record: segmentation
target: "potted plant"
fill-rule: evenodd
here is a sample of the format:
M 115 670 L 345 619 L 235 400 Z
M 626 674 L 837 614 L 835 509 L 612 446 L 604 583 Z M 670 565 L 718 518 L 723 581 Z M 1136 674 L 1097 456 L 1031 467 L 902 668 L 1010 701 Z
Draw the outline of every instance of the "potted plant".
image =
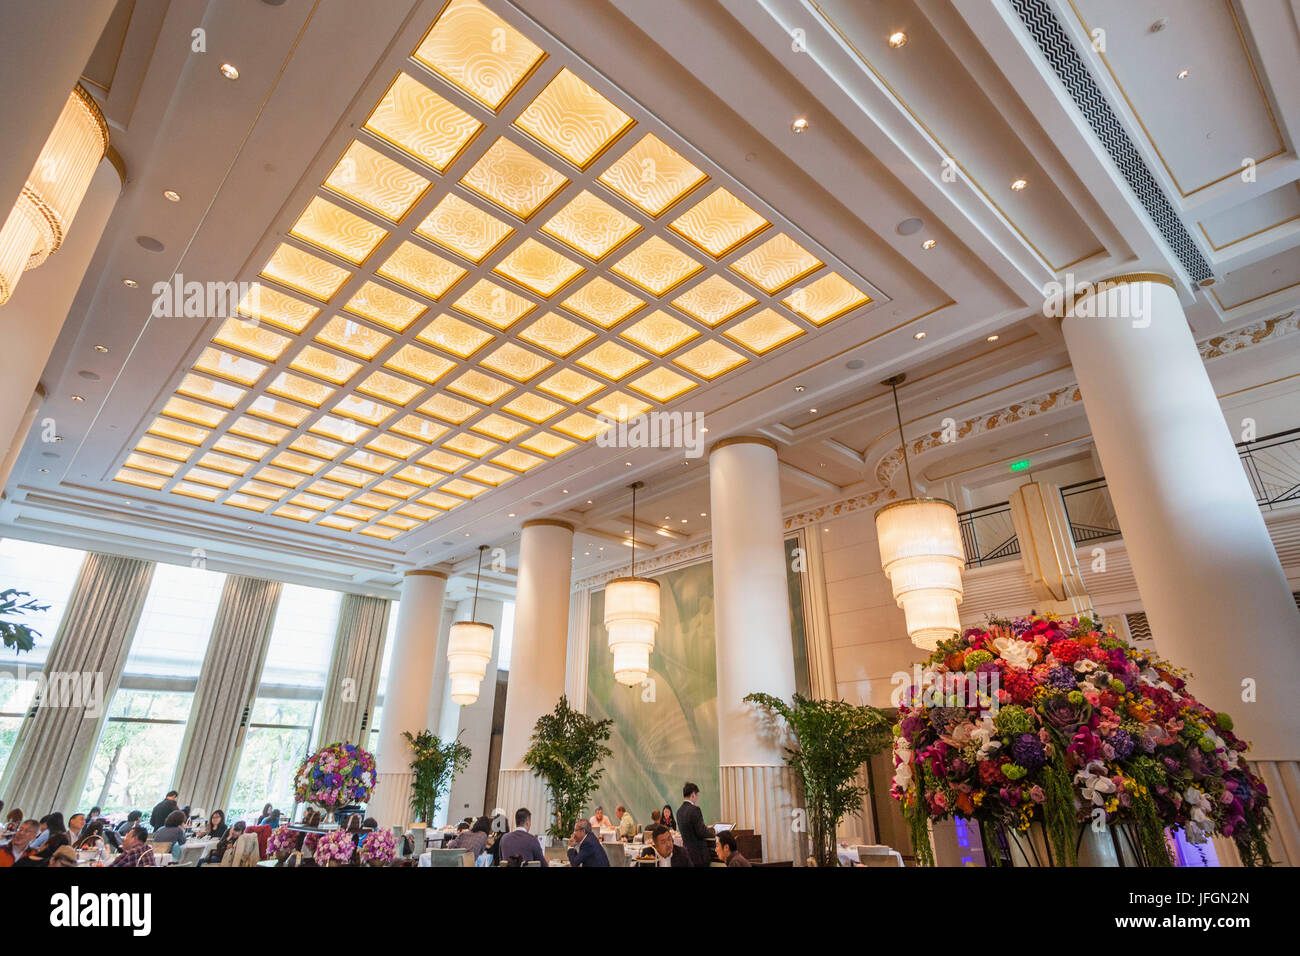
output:
M 473 756 L 470 748 L 460 742 L 459 735 L 453 740 L 446 742 L 427 729 L 417 734 L 403 731 L 403 736 L 412 748 L 413 758 L 410 764 L 413 775 L 410 806 L 416 820 L 431 824 L 439 809 L 441 796 L 448 789 L 456 774 L 462 771 Z
M 861 766 L 889 745 L 891 739 L 889 718 L 876 708 L 853 705 L 841 700 L 810 699 L 795 693 L 790 704 L 769 694 L 752 692 L 743 699 L 756 704 L 783 719 L 792 738 L 786 749 L 786 759 L 800 783 L 805 799 L 812 846 L 811 859 L 819 866 L 837 866 L 836 831 L 841 818 L 861 803 L 868 790 L 856 783 Z
M 392 862 L 396 857 L 396 841 L 392 832 L 385 830 L 376 830 L 365 836 L 359 848 L 360 863 L 374 867 L 382 867 Z
M 610 739 L 613 721 L 609 719 L 597 720 L 570 707 L 566 696 L 562 696 L 552 713 L 541 715 L 535 725 L 530 747 L 524 756 L 525 764 L 544 780 L 550 792 L 554 811 L 554 820 L 547 830 L 548 835 L 560 840 L 569 838 L 590 797 L 596 790 L 603 771 L 600 764 L 613 753 L 604 743 Z

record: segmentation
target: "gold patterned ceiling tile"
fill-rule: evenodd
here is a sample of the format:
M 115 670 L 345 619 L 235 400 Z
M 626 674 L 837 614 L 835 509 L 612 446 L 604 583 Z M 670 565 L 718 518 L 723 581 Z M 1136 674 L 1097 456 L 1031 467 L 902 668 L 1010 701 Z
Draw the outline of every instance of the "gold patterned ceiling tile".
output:
M 655 310 L 620 333 L 621 337 L 635 343 L 659 356 L 662 356 L 697 337 L 699 332 L 687 324 L 660 310 Z
M 193 368 L 231 380 L 245 386 L 250 386 L 256 383 L 266 369 L 266 365 L 210 347 L 203 350 Z
M 419 346 L 407 344 L 403 346 L 385 362 L 386 366 L 406 374 L 421 381 L 432 384 L 456 366 L 454 362 Z M 419 390 L 417 387 L 402 404 L 414 397 Z
M 257 442 L 236 437 L 228 434 L 222 437 L 212 444 L 213 449 L 221 453 L 225 453 L 247 459 L 251 461 L 259 461 L 270 452 L 271 448 Z
M 250 416 L 242 416 L 229 426 L 229 434 L 275 445 L 289 435 L 289 429 L 262 419 Z
M 645 304 L 643 300 L 602 277 L 598 276 L 564 300 L 562 304 L 568 309 L 605 329 L 612 327 L 633 313 Z
M 408 458 L 423 447 L 417 443 L 388 433 L 381 433 L 367 443 L 367 448 L 398 458 L 404 459 Z
M 334 502 L 329 498 L 305 493 L 301 493 L 290 499 L 290 503 L 319 512 L 324 511 L 333 506 Z
M 563 410 L 564 406 L 558 403 L 531 392 L 526 392 L 514 398 L 503 406 L 504 410 L 520 416 L 536 424 L 541 424 Z
M 572 369 L 562 369 L 549 377 L 538 385 L 541 390 L 575 404 L 580 402 L 601 389 L 601 383 Z
M 177 389 L 178 394 L 190 396 L 228 408 L 233 408 L 245 396 L 246 390 L 232 385 L 191 373 L 185 376 Z
M 612 381 L 617 381 L 647 364 L 649 359 L 611 341 L 606 341 L 575 360 L 577 364 Z
M 514 232 L 512 227 L 453 193 L 448 192 L 416 229 L 416 233 L 451 251 L 461 255 L 475 263 L 479 263 Z
M 199 464 L 211 469 L 220 470 L 239 476 L 245 475 L 252 466 L 251 462 L 213 451 L 205 454 L 199 459 Z
M 438 509 L 430 508 L 423 505 L 409 504 L 397 509 L 397 513 L 411 517 L 421 521 L 427 521 L 441 514 Z
M 423 465 L 450 474 L 469 464 L 470 460 L 458 455 L 455 455 L 440 449 L 433 449 L 417 460 Z
M 371 477 L 363 472 L 351 467 L 340 465 L 325 473 L 325 477 L 335 482 L 339 482 L 357 488 L 363 487 Z
M 147 430 L 147 433 L 193 445 L 200 445 L 210 433 L 210 429 L 202 428 L 163 417 L 159 417 L 154 420 Z
M 493 268 L 493 272 L 512 280 L 540 296 L 549 297 L 584 271 L 578 264 L 530 237 L 519 244 Z
M 517 334 L 519 338 L 541 347 L 561 358 L 568 355 L 595 336 L 595 333 L 553 312 L 548 312 Z
M 512 390 L 512 386 L 507 383 L 471 368 L 445 386 L 448 390 L 485 404 L 491 404 Z
M 507 329 L 536 306 L 533 302 L 485 279 L 480 279 L 453 304 L 455 308 L 498 329 Z
M 696 387 L 696 383 L 672 370 L 661 366 L 629 383 L 629 387 L 661 403 L 669 402 L 692 388 Z
M 368 520 L 380 513 L 377 510 L 353 504 L 347 504 L 336 509 L 335 513 L 348 518 L 354 518 L 360 520 Z
M 405 73 L 399 73 L 366 121 L 364 128 L 390 143 L 416 159 L 443 173 L 483 126 L 480 122 Z
M 488 415 L 471 425 L 472 430 L 482 433 L 503 442 L 508 442 L 528 430 L 528 426 L 500 414 L 494 413 Z M 449 442 L 445 447 L 451 447 Z
M 333 316 L 315 337 L 316 341 L 323 343 L 367 361 L 374 358 L 391 340 L 390 336 L 343 316 Z
M 168 477 L 175 475 L 181 466 L 179 462 L 150 455 L 134 452 L 128 455 L 124 465 L 131 468 Z
M 410 465 L 399 470 L 396 474 L 398 478 L 428 488 L 442 479 L 442 475 L 429 469 L 414 465 Z
M 313 475 L 323 467 L 326 463 L 305 455 L 290 451 L 283 451 L 273 458 L 270 464 L 309 475 Z
M 289 232 L 293 235 L 357 265 L 361 265 L 388 234 L 387 230 L 361 217 L 319 197 L 314 197 Z
M 537 465 L 542 464 L 542 459 L 516 449 L 507 449 L 506 451 L 492 458 L 492 462 L 522 473 L 526 472 Z
M 223 504 L 234 507 L 256 512 L 265 512 L 270 506 L 269 502 L 240 493 L 228 495 Z
M 414 291 L 435 299 L 439 298 L 466 274 L 465 269 L 406 240 L 376 272 L 380 275 L 386 277 Z
M 718 275 L 712 275 L 671 301 L 674 306 L 706 325 L 715 327 L 755 304 L 758 300 L 739 287 Z
M 629 116 L 565 67 L 552 80 L 517 117 L 513 124 L 581 169 L 586 167 L 634 122 Z
M 408 413 L 400 419 L 390 424 L 389 430 L 427 444 L 438 439 L 450 430 L 447 426 Z M 376 440 L 370 444 L 392 455 L 392 450 L 379 447 Z
M 253 282 L 248 288 L 238 305 L 238 311 L 245 316 L 266 321 L 295 333 L 301 333 L 320 312 L 319 306 L 311 305 L 262 283 Z
M 715 340 L 708 340 L 678 356 L 673 360 L 675 364 L 706 380 L 714 379 L 747 361 L 743 355 Z
M 816 325 L 822 325 L 851 311 L 871 301 L 871 297 L 835 272 L 829 272 L 807 285 L 795 290 L 781 301 L 801 316 Z
M 576 447 L 575 443 L 547 432 L 538 432 L 519 443 L 521 447 L 541 454 L 550 458 L 554 458 Z M 444 485 L 444 490 L 453 490 Z
M 463 186 L 520 218 L 526 220 L 568 182 L 565 176 L 505 137 L 500 137 L 460 180 Z
M 210 502 L 214 502 L 221 493 L 220 489 L 185 481 L 181 481 L 171 489 L 172 493 L 194 498 Z
M 421 496 L 418 501 L 431 507 L 445 511 L 450 510 L 462 504 L 464 499 L 458 498 L 438 492 L 434 492 Z
M 350 531 L 356 528 L 360 522 L 342 517 L 335 514 L 332 514 L 321 517 L 316 524 L 338 530 Z
M 317 517 L 318 512 L 298 506 L 290 504 L 286 504 L 278 507 L 272 513 L 276 516 L 304 522 L 310 521 Z
M 725 188 L 719 187 L 714 192 L 670 223 L 670 228 L 715 258 L 721 257 L 770 225 L 767 220 Z
M 462 423 L 480 410 L 477 406 L 442 393 L 436 393 L 418 407 L 419 411 L 451 423 L 457 425 Z
M 597 401 L 590 404 L 589 408 L 599 413 L 606 418 L 618 422 L 626 421 L 651 409 L 652 405 L 641 399 L 620 390 L 615 390 L 603 396 Z M 557 430 L 568 431 L 562 424 L 554 426 Z
M 333 407 L 332 412 L 364 423 L 371 426 L 377 426 L 394 414 L 393 409 L 378 402 L 355 395 L 347 395 Z
M 507 341 L 492 352 L 479 360 L 480 365 L 506 375 L 518 382 L 527 382 L 554 364 L 551 360 Z
M 267 392 L 315 407 L 318 407 L 331 396 L 335 389 L 329 386 L 285 372 L 279 374 L 267 387 Z
M 290 363 L 290 368 L 310 374 L 338 385 L 346 384 L 361 368 L 361 364 L 312 346 L 305 346 Z
M 604 423 L 591 416 L 578 411 L 555 423 L 551 427 L 555 430 L 583 441 L 589 440 L 610 427 L 608 423 Z M 614 391 L 614 395 L 623 394 Z
M 238 480 L 237 476 L 209 470 L 193 466 L 185 475 L 186 480 L 212 486 L 218 489 L 227 489 Z
M 292 339 L 241 319 L 226 319 L 211 340 L 219 345 L 223 345 L 249 354 L 266 362 L 272 362 L 284 354 Z
M 464 359 L 468 358 L 493 338 L 492 334 L 444 313 L 439 315 L 417 334 L 418 340 Z
M 229 413 L 182 398 L 172 397 L 166 404 L 162 410 L 162 414 L 195 424 L 210 427 L 216 427 Z
M 543 231 L 593 260 L 600 260 L 615 247 L 640 229 L 636 221 L 589 191 L 583 190 L 541 227 Z
M 477 458 L 481 458 L 485 455 L 496 450 L 501 446 L 497 443 L 468 433 L 461 433 L 454 436 L 443 443 L 442 448 Z
M 359 529 L 358 533 L 372 537 L 379 538 L 385 540 L 391 540 L 403 532 L 396 529 L 392 529 L 373 526 L 367 526 Z
M 756 313 L 733 324 L 723 331 L 725 336 L 759 355 L 764 354 L 803 334 L 804 330 L 772 309 L 764 308 Z
M 289 489 L 253 479 L 249 479 L 242 484 L 239 489 L 244 494 L 277 501 L 289 494 Z
M 378 475 L 383 475 L 397 463 L 392 459 L 363 450 L 353 452 L 344 461 L 346 465 L 372 472 Z
M 401 499 L 410 497 L 423 489 L 415 485 L 393 479 L 386 479 L 375 484 L 374 489 L 378 492 Z
M 408 530 L 417 526 L 418 522 L 407 517 L 396 515 L 389 515 L 378 519 L 377 524 L 393 528 L 402 531 Z
M 358 422 L 343 419 L 330 415 L 323 415 L 309 427 L 310 431 L 325 435 L 343 442 L 350 444 L 354 443 L 371 430 Z
M 397 332 L 402 332 L 425 312 L 427 307 L 421 303 L 373 281 L 366 281 L 344 307 L 348 311 L 376 322 Z
M 495 112 L 544 56 L 544 52 L 504 20 L 475 0 L 451 0 L 412 55 L 415 59 L 458 88 Z
M 384 372 L 378 371 L 372 373 L 357 386 L 358 391 L 402 406 L 407 404 L 423 391 L 422 386 Z
M 255 475 L 256 479 L 287 488 L 296 488 L 305 480 L 304 476 L 282 469 L 268 465 L 261 468 Z
M 461 479 L 454 479 L 440 486 L 440 490 L 463 498 L 470 499 L 489 490 L 487 487 Z
M 348 270 L 282 242 L 261 271 L 261 275 L 323 301 L 328 301 L 348 279 L 351 274 Z
M 660 296 L 701 270 L 702 264 L 660 237 L 653 236 L 612 265 L 611 270 L 655 295 Z
M 113 480 L 124 483 L 161 491 L 167 480 L 164 476 L 140 472 L 124 467 L 118 471 Z
M 769 239 L 753 250 L 731 263 L 730 268 L 769 294 L 774 293 L 821 267 L 821 261 L 783 231 Z
M 484 464 L 475 467 L 465 472 L 465 477 L 495 487 L 499 486 L 517 476 L 514 472 Z
M 599 178 L 601 182 L 652 217 L 656 217 L 707 178 L 705 174 L 653 134 L 647 134 L 631 149 L 610 166 Z
M 325 187 L 395 222 L 400 222 L 406 214 L 422 197 L 430 185 L 430 180 L 372 148 L 358 141 L 353 141 L 324 182 Z
M 305 434 L 297 437 L 289 446 L 291 450 L 309 454 L 328 461 L 332 460 L 344 451 L 346 446 L 320 438 L 310 434 Z

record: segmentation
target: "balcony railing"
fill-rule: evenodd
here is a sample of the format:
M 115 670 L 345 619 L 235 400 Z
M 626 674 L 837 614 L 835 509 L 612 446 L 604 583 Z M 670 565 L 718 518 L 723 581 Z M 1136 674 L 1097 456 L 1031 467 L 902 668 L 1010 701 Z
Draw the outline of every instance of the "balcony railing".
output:
M 965 512 L 959 514 L 959 525 L 968 566 L 973 567 L 1017 557 L 1020 553 L 1020 546 L 1013 526 L 1009 504 L 1004 502 L 997 505 Z
M 1252 442 L 1238 443 L 1237 448 L 1258 504 L 1267 511 L 1290 502 L 1300 501 L 1300 428 L 1270 435 Z

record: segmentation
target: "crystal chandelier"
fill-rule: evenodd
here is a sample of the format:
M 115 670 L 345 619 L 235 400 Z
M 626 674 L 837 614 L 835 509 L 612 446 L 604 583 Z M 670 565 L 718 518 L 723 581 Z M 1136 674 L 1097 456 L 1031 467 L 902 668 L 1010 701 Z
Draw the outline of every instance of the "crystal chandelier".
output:
M 965 561 L 955 505 L 943 499 L 914 496 L 896 388 L 905 379 L 901 373 L 885 381 L 892 389 L 904 464 L 907 477 L 909 498 L 888 504 L 876 513 L 875 521 L 883 568 L 890 579 L 894 597 L 904 612 L 909 637 L 917 647 L 933 651 L 940 642 L 956 636 L 960 629 L 957 607 L 963 596 L 961 574 Z
M 479 695 L 480 686 L 491 658 L 494 630 L 493 625 L 475 622 L 483 552 L 488 549 L 488 545 L 480 545 L 471 621 L 453 623 L 450 628 L 447 654 L 451 684 L 451 698 L 458 704 L 464 706 L 474 703 Z
M 95 171 L 108 149 L 108 129 L 100 108 L 85 88 L 78 84 L 70 95 L 17 200 L 0 230 L 0 306 L 11 297 L 23 271 L 39 266 L 60 247 L 88 189 Z
M 660 621 L 660 587 L 657 581 L 647 578 L 637 578 L 635 572 L 636 492 L 644 483 L 636 482 L 629 486 L 632 492 L 632 559 L 630 576 L 612 580 L 606 585 L 604 623 L 608 633 L 608 643 L 613 655 L 614 676 L 617 681 L 628 686 L 636 685 L 646 678 L 649 668 L 649 656 L 654 647 L 656 631 Z

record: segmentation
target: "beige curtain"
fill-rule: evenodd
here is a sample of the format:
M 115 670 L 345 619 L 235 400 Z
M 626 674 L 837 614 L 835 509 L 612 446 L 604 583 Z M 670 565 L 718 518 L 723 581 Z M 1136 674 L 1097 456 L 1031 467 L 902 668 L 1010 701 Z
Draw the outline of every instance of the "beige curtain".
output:
M 1273 817 L 1273 825 L 1270 835 L 1270 851 L 1275 863 L 1287 866 L 1300 866 L 1300 762 L 1292 760 L 1274 761 L 1253 761 L 1254 768 L 1268 789 Z
M 85 558 L 43 672 L 45 686 L 20 729 L 1 789 L 9 806 L 21 807 L 34 818 L 55 811 L 67 814 L 75 810 L 104 723 L 107 707 L 117 686 L 152 578 L 154 562 L 90 552 Z
M 209 811 L 220 808 L 231 783 L 238 746 L 238 736 L 245 710 L 253 704 L 269 642 L 281 590 L 281 583 L 236 575 L 227 576 L 200 675 L 180 757 L 176 783 L 181 803 Z
M 342 601 L 330 669 L 323 697 L 319 741 L 321 746 L 336 742 L 352 743 L 364 747 L 363 732 L 370 729 L 383 655 L 390 604 L 388 600 L 346 593 Z

